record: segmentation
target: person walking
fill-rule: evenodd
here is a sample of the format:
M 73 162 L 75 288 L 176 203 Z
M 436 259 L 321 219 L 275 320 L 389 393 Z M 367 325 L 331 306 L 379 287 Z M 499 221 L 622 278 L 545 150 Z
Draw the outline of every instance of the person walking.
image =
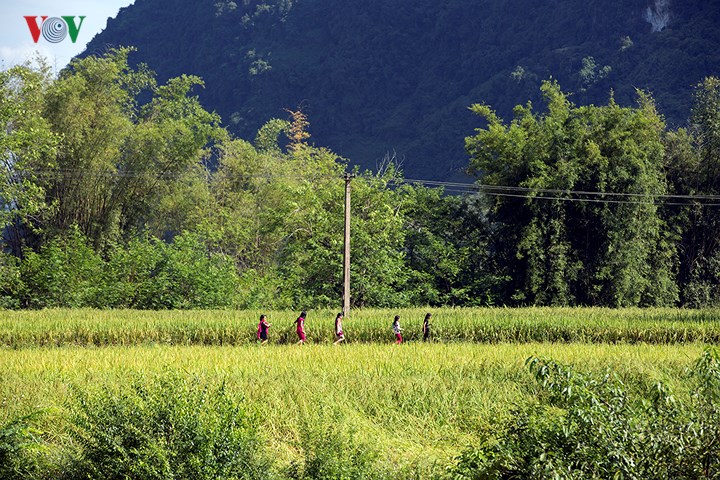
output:
M 396 315 L 393 322 L 392 327 L 394 333 L 396 338 L 396 344 L 401 344 L 403 340 L 402 337 L 401 333 L 402 329 L 399 322 L 400 316 Z
M 431 313 L 427 313 L 424 319 L 423 324 L 423 341 L 425 342 L 429 340 L 430 338 L 430 329 L 431 325 L 430 323 L 430 319 L 432 315 Z
M 336 345 L 345 340 L 342 324 L 343 317 L 343 313 L 338 313 L 335 320 L 335 330 L 336 340 L 333 345 Z
M 267 318 L 264 314 L 260 316 L 260 320 L 258 325 L 257 338 L 261 341 L 261 345 L 266 344 L 268 340 L 268 331 L 271 324 L 267 322 Z
M 296 332 L 299 338 L 298 345 L 305 344 L 306 340 L 306 334 L 304 326 L 307 314 L 304 310 L 300 315 L 295 321 L 296 325 Z

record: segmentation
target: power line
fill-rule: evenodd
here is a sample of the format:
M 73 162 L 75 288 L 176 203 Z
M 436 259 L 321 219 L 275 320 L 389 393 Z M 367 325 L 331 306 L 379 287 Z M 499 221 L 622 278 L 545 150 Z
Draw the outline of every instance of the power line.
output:
M 397 178 L 384 181 L 388 184 L 397 186 L 408 184 L 437 188 L 443 188 L 444 192 L 461 194 L 474 192 L 493 197 L 521 199 L 589 203 L 650 205 L 663 206 L 687 206 L 720 207 L 720 195 L 647 194 L 624 192 L 602 192 L 582 190 L 540 188 L 431 180 Z M 102 171 L 90 171 L 82 169 L 54 169 L 52 170 L 37 170 L 30 173 L 42 178 L 82 178 L 86 177 L 103 178 L 144 178 L 171 181 L 181 179 L 185 173 L 171 172 Z M 312 176 L 293 174 L 265 173 L 261 174 L 226 174 L 224 178 L 237 179 L 269 179 L 280 178 L 313 180 L 339 178 L 339 174 L 328 174 Z M 683 201 L 656 201 L 657 199 L 668 200 L 685 200 Z
M 647 198 L 651 196 L 655 198 L 686 199 L 720 200 L 720 195 L 693 195 L 671 194 L 660 194 L 654 195 L 639 193 L 617 192 L 604 192 L 562 189 L 554 189 L 512 186 L 505 186 L 486 184 L 451 182 L 414 179 L 405 179 L 401 181 L 409 183 L 413 183 L 434 186 L 462 187 L 487 190 L 515 191 L 536 193 L 570 194 L 602 196 L 637 197 Z
M 617 192 L 597 192 L 577 190 L 569 190 L 549 189 L 481 184 L 474 184 L 413 179 L 406 179 L 393 182 L 397 185 L 405 183 L 434 187 L 443 187 L 444 191 L 456 193 L 466 193 L 477 192 L 488 196 L 514 198 L 519 198 L 529 200 L 541 200 L 573 202 L 646 205 L 667 206 L 689 206 L 720 207 L 720 203 L 705 203 L 697 200 L 716 200 L 720 202 L 720 195 L 684 195 L 656 194 L 658 195 Z M 622 200 L 610 198 L 580 198 L 567 196 L 565 197 L 557 196 L 558 194 L 571 195 L 585 195 L 607 197 L 626 197 L 641 199 L 647 199 L 646 201 L 632 200 Z M 685 202 L 672 202 L 666 201 L 658 202 L 653 199 L 667 199 L 690 200 Z M 556 196 L 533 195 L 537 193 L 552 193 Z

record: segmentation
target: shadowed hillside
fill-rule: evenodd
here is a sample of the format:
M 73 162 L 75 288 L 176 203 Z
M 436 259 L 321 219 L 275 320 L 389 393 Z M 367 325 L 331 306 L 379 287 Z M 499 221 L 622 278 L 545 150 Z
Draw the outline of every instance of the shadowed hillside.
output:
M 601 0 L 596 2 L 544 0 L 413 0 L 234 0 L 140 0 L 123 10 L 90 43 L 84 55 L 105 51 L 108 46 L 133 45 L 139 49 L 132 60 L 149 64 L 161 80 L 184 73 L 202 76 L 207 86 L 198 94 L 205 107 L 216 110 L 229 128 L 244 138 L 252 138 L 259 126 L 271 118 L 288 116 L 283 109 L 301 106 L 309 116 L 314 141 L 365 167 L 373 168 L 386 153 L 396 151 L 407 177 L 442 179 L 454 177 L 468 164 L 463 141 L 480 122 L 466 109 L 471 103 L 485 102 L 497 108 L 502 116 L 509 117 L 513 106 L 530 98 L 538 99 L 539 82 L 552 76 L 573 95 L 574 103 L 606 103 L 611 89 L 618 104 L 633 105 L 635 88 L 649 89 L 671 127 L 685 124 L 690 112 L 692 86 L 708 75 L 720 73 L 720 4 L 715 0 Z

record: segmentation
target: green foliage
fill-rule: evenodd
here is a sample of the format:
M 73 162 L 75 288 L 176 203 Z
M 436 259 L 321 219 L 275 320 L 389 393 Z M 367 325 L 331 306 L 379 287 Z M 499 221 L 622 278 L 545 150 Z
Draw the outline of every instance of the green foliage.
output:
M 682 439 L 690 445 L 688 454 L 695 456 L 687 467 L 699 475 L 703 475 L 708 478 L 720 478 L 720 440 L 720 369 L 720 356 L 717 350 L 708 348 L 697 361 L 691 374 L 697 386 L 692 395 L 693 404 L 695 408 L 691 415 L 691 419 L 686 428 L 681 431 Z
M 41 478 L 39 474 L 40 470 L 38 447 L 40 443 L 34 430 L 32 424 L 38 414 L 32 414 L 13 419 L 4 424 L 0 424 L 0 478 L 7 480 Z
M 634 44 L 630 36 L 625 35 L 620 40 L 621 45 L 620 50 L 620 51 L 624 51 L 628 49 L 633 47 Z
M 30 252 L 20 265 L 20 278 L 15 280 L 21 293 L 16 297 L 7 299 L 8 306 L 18 306 L 9 302 L 22 298 L 22 306 L 32 308 L 61 307 L 99 307 L 157 309 L 203 308 L 231 306 L 235 304 L 238 280 L 233 263 L 221 254 L 209 253 L 205 245 L 195 235 L 187 234 L 177 236 L 171 245 L 156 239 L 133 240 L 125 247 L 117 247 L 109 251 L 109 258 L 105 261 L 90 247 L 79 229 L 73 228 L 65 235 L 59 236 L 42 246 L 38 253 Z
M 23 306 L 31 308 L 56 307 L 78 307 L 95 305 L 102 283 L 103 261 L 87 243 L 79 229 L 73 228 L 66 234 L 56 237 L 41 247 L 39 253 L 29 252 L 21 265 L 21 273 L 25 288 Z
M 210 179 L 214 199 L 197 229 L 213 248 L 234 257 L 242 279 L 249 279 L 241 305 L 248 306 L 262 305 L 280 308 L 301 305 L 305 308 L 337 304 L 341 295 L 342 275 L 344 196 L 343 182 L 344 162 L 327 149 L 306 145 L 305 117 L 295 112 L 295 122 L 271 121 L 258 132 L 254 146 L 240 139 L 222 144 L 217 171 Z M 395 171 L 391 168 L 378 175 L 367 173 L 352 179 L 352 226 L 353 283 L 352 302 L 354 306 L 386 306 L 407 304 L 409 296 L 403 291 L 408 275 L 404 268 L 404 217 L 401 210 L 405 195 L 388 188 L 388 183 L 395 179 Z M 283 152 L 278 136 L 282 132 L 291 137 L 287 151 Z M 261 284 L 269 290 L 261 291 Z
M 233 263 L 222 254 L 210 253 L 196 235 L 184 234 L 175 238 L 170 245 L 156 239 L 133 240 L 124 248 L 118 248 L 112 252 L 105 271 L 105 289 L 99 303 L 103 306 L 146 309 L 177 309 L 225 307 L 234 305 L 238 280 Z
M 21 294 L 25 287 L 21 278 L 21 274 L 19 266 L 19 260 L 13 256 L 0 251 L 0 309 L 13 308 L 19 308 Z
M 591 56 L 582 59 L 583 68 L 579 71 L 579 76 L 584 88 L 587 88 L 596 82 L 605 78 L 609 75 L 612 70 L 612 67 L 608 65 L 601 67 L 597 65 L 594 58 Z
M 203 385 L 198 379 L 172 371 L 158 377 L 139 375 L 127 386 L 108 386 L 91 389 L 75 389 L 75 402 L 71 403 L 71 435 L 80 447 L 77 460 L 71 468 L 75 478 L 120 479 L 132 478 L 153 479 L 191 478 L 198 479 L 256 479 L 269 478 L 269 462 L 264 453 L 257 430 L 257 421 L 244 403 L 223 386 Z
M 629 398 L 642 401 L 658 380 L 669 381 L 680 405 L 687 405 L 685 392 L 698 390 L 697 384 L 706 380 L 684 374 L 703 350 L 701 344 L 667 345 L 513 343 L 504 342 L 493 345 L 415 343 L 403 346 L 347 344 L 337 348 L 329 345 L 287 346 L 206 346 L 126 345 L 121 348 L 87 348 L 83 347 L 3 349 L 0 358 L 0 401 L 5 398 L 0 426 L 41 404 L 50 406 L 57 414 L 40 416 L 33 426 L 44 431 L 45 451 L 53 465 L 64 466 L 37 478 L 72 478 L 85 478 L 60 460 L 71 457 L 83 459 L 82 444 L 70 433 L 74 414 L 81 414 L 80 397 L 90 399 L 86 408 L 104 412 L 93 428 L 105 442 L 113 441 L 101 434 L 118 432 L 116 446 L 151 442 L 150 433 L 159 430 L 158 424 L 179 426 L 168 434 L 190 431 L 194 416 L 224 419 L 225 408 L 214 409 L 213 393 L 223 383 L 225 396 L 240 402 L 245 413 L 258 409 L 259 415 L 250 417 L 262 436 L 262 449 L 275 460 L 268 474 L 281 478 L 302 477 L 306 460 L 316 460 L 315 472 L 349 472 L 393 478 L 444 478 L 441 470 L 468 445 L 478 445 L 491 436 L 501 437 L 523 408 L 536 406 L 544 393 L 522 361 L 530 355 L 554 358 L 589 378 L 602 379 L 609 365 L 622 380 Z M 232 312 L 106 312 L 73 310 L 72 314 L 105 325 L 134 323 L 165 338 L 164 326 L 195 321 L 204 325 L 229 317 L 234 325 L 244 325 L 246 318 L 256 323 L 259 312 L 246 312 L 247 318 Z M 421 310 L 400 311 L 406 328 L 418 327 L 423 314 Z M 290 312 L 265 312 L 273 322 L 270 336 L 284 319 L 291 321 Z M 43 315 L 58 313 L 44 310 L 18 322 L 31 329 Z M 160 388 L 161 379 L 182 378 L 178 387 Z M 126 471 L 138 466 L 136 453 L 128 452 Z M 149 407 L 160 404 L 156 412 L 174 412 L 162 417 L 150 414 Z M 677 441 L 670 456 L 675 456 L 684 444 Z M 199 404 L 200 390 L 207 392 L 205 404 Z M 329 311 L 322 315 L 332 325 L 333 314 Z M 534 312 L 522 311 L 517 316 L 531 316 Z M 657 433 L 669 431 L 659 423 Z M 320 458 L 326 459 L 330 465 L 324 469 Z M 538 422 L 543 420 L 542 412 L 536 412 Z M 561 415 L 548 416 L 548 423 Z M 321 318 L 312 311 L 310 319 Z
M 300 436 L 298 448 L 302 451 L 302 461 L 293 463 L 288 467 L 286 475 L 288 479 L 327 480 L 333 479 L 342 480 L 361 479 L 365 480 L 387 478 L 392 478 L 383 473 L 377 466 L 378 453 L 362 437 L 360 433 L 345 424 L 343 415 L 324 406 L 316 411 L 305 411 L 300 428 Z
M 261 153 L 271 153 L 278 154 L 281 152 L 280 147 L 278 144 L 280 134 L 285 132 L 286 136 L 290 126 L 289 121 L 277 119 L 271 119 L 259 129 L 256 135 L 254 144 L 257 150 Z
M 678 296 L 673 277 L 673 245 L 665 241 L 663 230 L 664 224 L 654 203 L 657 196 L 665 193 L 661 136 L 664 126 L 650 99 L 639 93 L 639 108 L 622 108 L 612 101 L 605 107 L 574 107 L 556 83 L 545 82 L 542 88 L 548 108 L 544 115 L 534 114 L 530 105 L 517 107 L 515 119 L 506 126 L 487 105 L 474 105 L 472 110 L 487 120 L 489 125 L 465 141 L 472 158 L 472 168 L 483 184 L 518 187 L 528 192 L 528 199 L 495 197 L 488 217 L 498 235 L 490 238 L 491 246 L 508 271 L 514 272 L 513 281 L 506 286 L 514 293 L 503 298 L 504 302 L 536 303 L 554 305 L 586 304 L 616 306 L 673 304 Z M 629 197 L 608 197 L 613 203 L 593 203 L 595 199 L 565 193 L 571 190 L 621 194 Z M 654 263 L 658 255 L 666 261 Z
M 411 273 L 406 287 L 410 292 L 412 305 L 492 305 L 494 288 L 489 285 L 495 280 L 489 264 L 487 245 L 489 232 L 484 210 L 477 197 L 459 197 L 447 195 L 440 189 L 429 189 L 417 187 L 408 189 L 403 192 L 406 221 L 405 232 L 406 263 Z
M 158 283 L 157 294 L 153 296 L 153 301 L 159 301 L 164 308 L 203 308 L 232 305 L 237 281 L 234 265 L 226 257 L 216 254 L 208 254 L 205 246 L 197 237 L 190 235 L 178 236 L 167 248 L 154 274 Z
M 6 95 L 0 114 L 6 128 L 1 137 L 6 180 L 0 191 L 5 256 L 0 257 L 0 307 L 86 306 L 132 308 L 192 308 L 243 307 L 304 308 L 337 306 L 342 295 L 343 187 L 346 161 L 329 150 L 310 145 L 309 120 L 304 112 L 288 110 L 289 120 L 272 120 L 258 130 L 254 144 L 229 136 L 191 93 L 204 83 L 196 76 L 180 75 L 159 86 L 146 66 L 130 67 L 130 48 L 76 61 L 53 82 L 42 65 L 20 67 L 2 73 L 0 85 Z M 515 117 L 508 125 L 486 104 L 471 107 L 487 124 L 465 142 L 472 159 L 471 170 L 492 191 L 459 198 L 405 184 L 394 160 L 385 159 L 376 173 L 355 171 L 352 183 L 351 268 L 353 307 L 426 305 L 600 305 L 605 306 L 718 305 L 718 212 L 698 204 L 662 205 L 665 194 L 716 195 L 718 80 L 711 77 L 699 86 L 690 129 L 668 132 L 649 95 L 637 91 L 637 108 L 620 107 L 612 96 L 607 106 L 576 107 L 554 82 L 542 83 L 547 112 L 536 114 L 531 103 L 515 107 Z M 599 82 L 604 74 L 589 56 L 585 58 L 586 81 Z M 283 6 L 257 3 L 258 21 Z M 243 8 L 220 2 L 221 17 Z M 522 66 L 515 78 L 526 82 L 529 70 Z
M 132 234 L 132 229 L 140 228 L 153 218 L 154 207 L 179 178 L 200 162 L 209 143 L 223 135 L 218 125 L 219 117 L 204 110 L 196 97 L 190 97 L 191 88 L 203 83 L 198 77 L 182 75 L 157 87 L 153 74 L 142 66 L 133 70 L 127 63 L 131 49 L 110 50 L 104 57 L 90 57 L 74 61 L 51 86 L 45 99 L 44 115 L 54 131 L 61 135 L 56 155 L 52 160 L 53 167 L 40 185 L 47 191 L 47 203 L 54 206 L 32 224 L 54 233 L 61 232 L 76 224 L 95 248 L 104 247 Z M 140 94 L 150 96 L 150 100 L 140 107 Z
M 651 479 L 672 478 L 700 479 L 720 477 L 720 449 L 717 443 L 718 416 L 717 401 L 720 395 L 720 358 L 715 350 L 707 350 L 697 362 L 691 374 L 697 386 L 687 397 L 676 397 L 663 382 L 647 385 L 640 395 L 636 395 L 617 375 L 610 371 L 603 376 L 582 373 L 553 361 L 530 358 L 527 362 L 539 385 L 538 402 L 519 409 L 500 435 L 477 448 L 465 451 L 458 459 L 455 470 L 456 478 L 490 479 L 495 478 L 639 478 Z
M 720 79 L 710 76 L 696 86 L 694 107 L 689 132 L 682 131 L 668 136 L 668 142 L 672 149 L 670 172 L 674 190 L 680 195 L 720 195 L 720 127 Z M 697 307 L 720 304 L 720 292 L 717 287 L 720 270 L 720 246 L 717 241 L 720 236 L 720 213 L 717 208 L 705 207 L 695 204 L 682 209 L 674 218 L 681 227 L 680 250 L 681 258 L 679 278 L 685 304 Z
M 405 263 L 405 256 L 402 248 L 405 234 L 404 218 L 400 213 L 404 199 L 402 194 L 388 188 L 388 182 L 394 179 L 394 171 L 386 171 L 375 175 L 366 174 L 365 178 L 359 177 L 353 185 L 354 199 L 351 222 L 351 251 L 353 283 L 351 294 L 351 303 L 357 307 L 369 306 L 396 307 L 410 305 L 406 284 L 409 276 Z
M 720 250 L 716 250 L 709 259 L 704 258 L 695 265 L 691 272 L 687 284 L 683 290 L 684 302 L 686 306 L 698 308 L 720 306 Z
M 51 131 L 49 123 L 41 114 L 46 93 L 52 83 L 49 66 L 41 59 L 37 59 L 35 67 L 29 63 L 0 71 L 0 213 L 0 232 L 8 226 L 8 238 L 11 249 L 17 254 L 21 246 L 21 234 L 18 230 L 18 225 L 41 213 L 47 206 L 44 201 L 44 192 L 40 185 L 40 180 L 52 164 L 51 158 L 55 151 L 59 138 L 58 134 Z
M 352 180 L 351 235 L 353 285 L 351 293 L 351 302 L 354 307 L 403 305 L 408 302 L 403 288 L 407 279 L 401 247 L 404 237 L 402 218 L 396 213 L 400 203 L 398 195 L 385 187 L 392 174 L 385 176 L 363 175 Z M 314 187 L 301 187 L 294 198 L 303 209 L 303 214 L 296 217 L 296 221 L 288 226 L 294 230 L 286 246 L 280 253 L 280 274 L 285 280 L 285 289 L 295 289 L 294 303 L 303 305 L 320 306 L 335 306 L 341 298 L 344 206 L 342 182 L 339 175 L 316 183 Z M 314 155 L 309 150 L 299 155 Z

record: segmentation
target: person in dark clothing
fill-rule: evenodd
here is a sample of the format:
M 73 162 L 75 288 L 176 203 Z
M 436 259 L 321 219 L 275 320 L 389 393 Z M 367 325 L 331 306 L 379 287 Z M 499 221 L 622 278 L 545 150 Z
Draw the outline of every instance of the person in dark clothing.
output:
M 262 344 L 266 344 L 268 340 L 268 330 L 271 324 L 267 322 L 266 315 L 261 315 L 260 320 L 258 326 L 257 336 L 261 343 Z
M 423 324 L 423 341 L 428 341 L 430 338 L 430 329 L 431 325 L 430 323 L 430 319 L 432 315 L 431 313 L 427 313 L 424 319 Z

